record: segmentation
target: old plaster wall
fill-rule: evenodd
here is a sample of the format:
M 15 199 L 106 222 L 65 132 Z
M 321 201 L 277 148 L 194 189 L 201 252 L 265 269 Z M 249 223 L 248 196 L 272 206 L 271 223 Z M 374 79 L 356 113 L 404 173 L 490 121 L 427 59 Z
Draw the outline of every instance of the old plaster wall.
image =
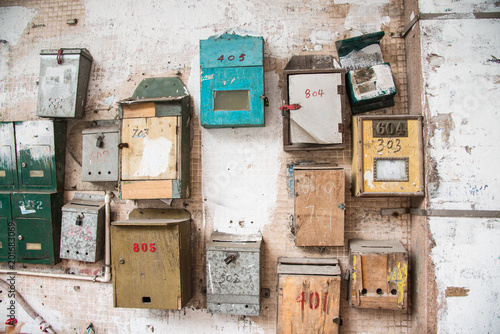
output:
M 497 57 L 500 53 L 499 20 L 475 19 L 474 13 L 498 11 L 498 5 L 492 2 L 466 1 L 461 2 L 439 1 L 419 1 L 419 10 L 423 13 L 444 13 L 453 15 L 447 18 L 421 20 L 415 28 L 421 36 L 421 66 L 423 70 L 422 94 L 423 110 L 426 121 L 427 155 L 427 209 L 465 210 L 499 210 L 500 181 L 495 170 L 500 160 L 498 153 L 500 136 L 497 129 L 500 125 L 498 97 L 498 86 L 500 78 L 500 64 Z M 497 299 L 500 288 L 498 281 L 500 262 L 500 247 L 498 242 L 500 235 L 499 219 L 428 217 L 428 252 L 430 259 L 426 258 L 428 269 L 423 268 L 422 273 L 435 277 L 437 306 L 437 311 L 432 312 L 437 318 L 437 333 L 460 333 L 495 332 L 499 325 L 499 313 Z
M 385 61 L 390 61 L 398 91 L 394 107 L 376 111 L 387 114 L 408 114 L 404 41 L 395 35 L 404 26 L 402 0 L 348 1 L 315 0 L 311 1 L 158 1 L 143 2 L 123 1 L 70 0 L 66 1 L 35 0 L 29 1 L 3 1 L 0 5 L 0 121 L 35 120 L 40 50 L 65 47 L 86 47 L 94 57 L 84 119 L 68 121 L 68 138 L 66 160 L 65 201 L 70 200 L 75 192 L 85 191 L 101 193 L 105 190 L 114 191 L 116 196 L 112 204 L 112 219 L 126 219 L 132 208 L 167 208 L 162 201 L 127 201 L 119 199 L 115 183 L 95 184 L 81 181 L 81 132 L 94 121 L 118 119 L 117 101 L 130 96 L 143 78 L 177 75 L 186 85 L 192 100 L 191 197 L 185 200 L 174 200 L 171 207 L 188 209 L 192 216 L 193 298 L 182 311 L 112 308 L 112 284 L 17 276 L 16 287 L 25 298 L 59 333 L 86 333 L 87 325 L 92 321 L 98 333 L 274 333 L 276 328 L 276 264 L 278 256 L 338 257 L 342 270 L 347 269 L 347 240 L 353 238 L 388 239 L 400 240 L 411 253 L 409 216 L 380 216 L 380 208 L 409 207 L 408 198 L 358 199 L 350 195 L 351 133 L 347 132 L 347 148 L 343 151 L 283 153 L 282 148 L 280 105 L 283 69 L 290 57 L 297 54 L 335 54 L 335 40 L 381 30 L 387 33 L 381 45 Z M 199 40 L 231 29 L 264 37 L 266 95 L 270 100 L 264 128 L 242 129 L 202 129 L 199 122 Z M 206 298 L 199 292 L 205 284 L 205 242 L 214 230 L 238 233 L 262 232 L 264 238 L 262 286 L 272 289 L 270 298 L 262 300 L 262 311 L 260 317 L 243 317 L 206 314 Z M 286 164 L 304 161 L 336 163 L 346 169 L 346 214 L 344 247 L 300 248 L 295 246 L 290 226 L 293 207 Z M 412 333 L 411 309 L 404 312 L 352 309 L 342 296 L 341 301 L 342 333 Z M 65 260 L 55 266 L 17 265 L 16 269 L 96 275 L 101 273 L 102 265 Z M 18 319 L 25 322 L 24 332 L 38 333 L 37 325 L 18 307 Z M 6 304 L 10 301 L 3 292 L 0 304 L 0 319 L 6 316 Z M 345 297 L 347 286 L 343 281 L 340 295 Z M 78 19 L 77 25 L 67 25 L 67 19 Z

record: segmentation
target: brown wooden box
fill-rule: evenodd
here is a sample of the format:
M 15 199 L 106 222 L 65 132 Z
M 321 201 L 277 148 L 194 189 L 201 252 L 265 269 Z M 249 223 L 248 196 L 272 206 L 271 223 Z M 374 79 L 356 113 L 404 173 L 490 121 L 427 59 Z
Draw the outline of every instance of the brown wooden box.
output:
M 351 306 L 357 308 L 388 309 L 407 309 L 407 294 L 408 258 L 406 250 L 399 241 L 364 240 L 355 239 L 349 241 L 349 249 L 350 253 L 349 257 L 351 270 L 348 288 L 348 299 Z
M 329 55 L 302 55 L 300 56 L 293 56 L 284 69 L 283 74 L 282 105 L 300 105 L 300 109 L 288 109 L 282 106 L 283 126 L 283 147 L 285 151 L 300 150 L 344 149 L 345 145 L 345 130 L 349 125 L 350 120 L 345 88 L 345 69 L 335 69 L 333 65 L 334 58 Z
M 191 247 L 190 214 L 184 210 L 134 209 L 129 216 L 129 220 L 112 222 L 111 227 L 111 242 L 114 301 L 114 307 L 158 309 L 181 309 L 191 298 Z
M 345 174 L 343 168 L 331 166 L 312 165 L 294 166 L 294 176 L 295 198 L 294 202 L 295 220 L 295 246 L 344 246 L 345 195 Z
M 278 315 L 277 332 L 285 334 L 298 333 L 338 333 L 340 321 L 339 309 L 340 299 L 341 272 L 337 259 L 280 258 L 278 262 Z

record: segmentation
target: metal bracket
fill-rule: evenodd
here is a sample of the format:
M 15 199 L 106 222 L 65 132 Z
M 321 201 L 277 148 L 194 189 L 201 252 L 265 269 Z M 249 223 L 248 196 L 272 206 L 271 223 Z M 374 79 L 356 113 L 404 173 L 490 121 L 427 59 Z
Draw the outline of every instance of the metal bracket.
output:
M 297 110 L 301 108 L 302 107 L 298 104 L 292 104 L 290 105 L 282 105 L 280 108 L 280 109 L 282 112 L 282 116 L 285 116 L 286 112 L 290 110 Z

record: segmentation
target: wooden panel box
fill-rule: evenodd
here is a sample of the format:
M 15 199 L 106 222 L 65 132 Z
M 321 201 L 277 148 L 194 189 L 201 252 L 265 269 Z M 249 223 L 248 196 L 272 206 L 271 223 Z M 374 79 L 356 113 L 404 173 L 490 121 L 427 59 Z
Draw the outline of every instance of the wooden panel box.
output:
M 341 272 L 337 259 L 280 258 L 278 262 L 278 317 L 277 332 L 282 334 L 301 333 L 338 333 L 341 321 L 339 313 L 340 299 Z
M 348 289 L 348 299 L 351 306 L 357 308 L 386 309 L 390 309 L 394 310 L 407 308 L 407 296 L 408 258 L 406 250 L 399 241 L 387 241 L 354 239 L 349 242 L 350 275 Z

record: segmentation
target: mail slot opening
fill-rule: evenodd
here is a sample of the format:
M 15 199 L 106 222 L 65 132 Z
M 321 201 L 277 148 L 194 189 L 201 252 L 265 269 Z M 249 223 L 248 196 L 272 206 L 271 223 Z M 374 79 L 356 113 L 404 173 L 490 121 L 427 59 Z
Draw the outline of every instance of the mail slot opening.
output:
M 214 91 L 214 111 L 228 111 L 235 110 L 250 111 L 250 90 L 229 90 L 227 91 Z
M 383 290 L 380 288 L 379 287 L 376 291 L 376 292 L 378 295 L 382 295 L 383 294 Z
M 367 289 L 362 289 L 361 293 L 364 297 L 367 293 Z
M 142 302 L 145 303 L 151 303 L 151 298 L 149 297 L 142 297 Z
M 397 290 L 396 289 L 392 289 L 391 292 L 392 295 L 396 295 L 397 294 Z

